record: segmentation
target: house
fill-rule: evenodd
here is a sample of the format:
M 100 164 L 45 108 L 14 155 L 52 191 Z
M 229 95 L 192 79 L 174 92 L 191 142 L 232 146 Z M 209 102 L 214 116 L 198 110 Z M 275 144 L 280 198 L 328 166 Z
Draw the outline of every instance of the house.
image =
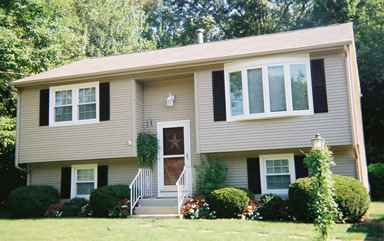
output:
M 307 152 L 316 133 L 320 133 L 334 153 L 336 166 L 331 168 L 334 173 L 356 178 L 368 188 L 367 172 L 360 101 L 360 90 L 352 23 L 221 41 L 201 43 L 187 46 L 112 56 L 86 59 L 13 82 L 18 91 L 17 139 L 16 164 L 28 164 L 28 185 L 39 184 L 52 185 L 60 191 L 62 199 L 68 199 L 76 196 L 87 197 L 92 189 L 111 184 L 130 184 L 139 170 L 136 143 L 138 133 L 145 130 L 157 133 L 160 146 L 159 160 L 152 173 L 152 189 L 154 197 L 175 197 L 177 193 L 175 183 L 184 167 L 199 163 L 201 154 L 217 153 L 220 159 L 227 162 L 229 170 L 227 184 L 238 187 L 249 188 L 257 195 L 272 193 L 287 196 L 289 184 L 301 177 L 308 175 L 308 170 L 303 167 L 303 152 Z

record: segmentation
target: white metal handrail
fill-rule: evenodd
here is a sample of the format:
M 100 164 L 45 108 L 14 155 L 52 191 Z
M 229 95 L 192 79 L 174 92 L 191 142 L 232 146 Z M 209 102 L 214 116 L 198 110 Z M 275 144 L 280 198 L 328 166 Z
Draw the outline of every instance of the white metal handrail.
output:
M 137 174 L 135 178 L 133 180 L 129 187 L 130 189 L 130 214 L 132 217 L 133 211 L 133 209 L 140 199 L 140 198 L 147 197 L 151 197 L 152 195 L 152 173 L 151 169 L 139 169 Z
M 193 179 L 192 174 L 192 170 L 191 166 L 184 166 L 183 172 L 181 174 L 176 184 L 178 192 L 178 214 L 180 217 L 181 219 L 181 210 L 183 203 L 184 199 L 190 194 L 192 193 L 192 183 Z

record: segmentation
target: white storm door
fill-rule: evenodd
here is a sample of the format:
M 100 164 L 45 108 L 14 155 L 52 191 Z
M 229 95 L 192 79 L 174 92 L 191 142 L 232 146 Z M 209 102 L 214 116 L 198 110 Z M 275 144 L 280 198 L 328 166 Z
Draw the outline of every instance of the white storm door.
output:
M 159 151 L 158 176 L 158 197 L 177 197 L 177 190 L 176 183 L 182 172 L 183 172 L 184 166 L 191 166 L 190 151 L 190 123 L 189 120 L 182 121 L 157 122 L 157 130 L 159 141 L 160 150 Z

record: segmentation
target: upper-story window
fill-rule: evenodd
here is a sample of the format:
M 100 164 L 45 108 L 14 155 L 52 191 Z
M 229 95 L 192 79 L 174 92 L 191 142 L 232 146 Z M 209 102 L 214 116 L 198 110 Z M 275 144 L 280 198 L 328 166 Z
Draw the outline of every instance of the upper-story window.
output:
M 99 121 L 99 110 L 98 106 L 99 100 L 99 86 L 98 82 L 93 82 L 91 83 L 53 87 L 50 88 L 50 126 L 67 125 L 75 124 L 96 123 Z
M 226 112 L 228 121 L 263 118 L 286 116 L 305 115 L 309 115 L 313 114 L 313 106 L 309 55 L 300 55 L 296 56 L 264 59 L 254 59 L 247 61 L 237 62 L 225 65 Z

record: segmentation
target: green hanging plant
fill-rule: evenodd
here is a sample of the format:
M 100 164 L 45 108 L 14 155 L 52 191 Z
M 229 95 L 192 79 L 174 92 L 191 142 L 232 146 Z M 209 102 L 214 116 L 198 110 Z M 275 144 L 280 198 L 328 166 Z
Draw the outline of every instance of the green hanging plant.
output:
M 159 147 L 157 138 L 155 133 L 147 132 L 141 132 L 138 134 L 137 141 L 137 153 L 139 158 L 139 162 L 140 166 L 145 167 L 150 167 L 153 171 L 153 164 L 157 161 L 158 151 Z

